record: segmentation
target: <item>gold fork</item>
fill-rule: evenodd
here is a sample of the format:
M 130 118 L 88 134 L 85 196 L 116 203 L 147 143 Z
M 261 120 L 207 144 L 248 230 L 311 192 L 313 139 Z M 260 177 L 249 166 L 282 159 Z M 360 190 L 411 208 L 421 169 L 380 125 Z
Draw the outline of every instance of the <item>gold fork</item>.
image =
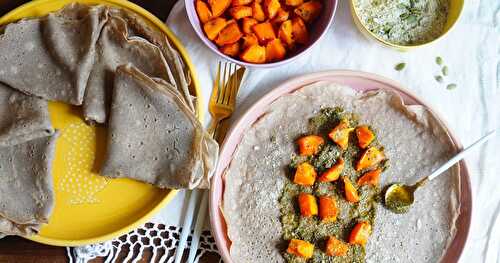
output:
M 244 67 L 239 68 L 236 64 L 229 62 L 222 63 L 220 61 L 218 64 L 217 74 L 214 83 L 213 91 L 209 103 L 209 110 L 212 117 L 212 121 L 208 131 L 208 132 L 212 137 L 221 121 L 231 116 L 234 111 L 235 107 L 237 94 L 245 71 Z

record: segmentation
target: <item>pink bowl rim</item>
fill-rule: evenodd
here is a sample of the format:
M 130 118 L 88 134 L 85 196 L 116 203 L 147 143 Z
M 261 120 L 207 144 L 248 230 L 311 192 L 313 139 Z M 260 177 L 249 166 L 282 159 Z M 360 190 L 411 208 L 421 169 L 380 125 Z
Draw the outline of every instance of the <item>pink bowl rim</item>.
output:
M 338 0 L 327 0 L 329 1 L 333 1 L 333 7 L 331 15 L 328 18 L 327 24 L 324 30 L 322 31 L 317 39 L 309 44 L 310 45 L 297 54 L 293 56 L 277 62 L 258 64 L 245 62 L 231 57 L 224 54 L 218 49 L 211 47 L 212 42 L 200 31 L 202 30 L 196 30 L 195 24 L 199 24 L 199 21 L 197 17 L 195 17 L 196 12 L 192 4 L 195 0 L 185 0 L 185 7 L 188 18 L 192 27 L 196 34 L 209 49 L 225 59 L 238 65 L 247 67 L 252 68 L 272 68 L 282 66 L 287 64 L 303 56 L 307 53 L 318 43 L 322 40 L 324 36 L 328 31 L 333 22 L 338 6 Z
M 239 129 L 243 131 L 249 124 L 248 120 L 254 119 L 254 112 L 258 112 L 268 107 L 270 103 L 282 96 L 297 90 L 304 86 L 319 81 L 339 77 L 349 77 L 365 79 L 375 82 L 381 83 L 387 89 L 396 91 L 401 95 L 413 100 L 414 104 L 422 105 L 431 111 L 447 132 L 457 150 L 463 147 L 455 133 L 451 131 L 446 121 L 424 100 L 397 82 L 379 75 L 360 71 L 346 70 L 330 70 L 298 76 L 280 84 L 261 98 L 248 109 L 232 126 L 228 132 L 220 151 L 219 163 L 211 182 L 209 202 L 209 209 L 211 228 L 213 235 L 224 262 L 229 263 L 233 263 L 229 251 L 228 240 L 225 229 L 225 221 L 221 213 L 220 208 L 223 196 L 223 181 L 222 177 L 223 173 L 229 164 L 236 146 L 232 147 L 227 143 L 231 140 L 235 140 L 235 136 L 240 135 Z M 472 205 L 473 195 L 471 188 L 470 175 L 466 162 L 463 160 L 459 162 L 460 170 L 460 212 L 455 224 L 457 230 L 454 237 L 441 259 L 442 262 L 458 262 L 465 246 L 469 234 L 470 228 L 473 204 Z M 221 162 L 226 158 L 228 159 L 222 168 Z

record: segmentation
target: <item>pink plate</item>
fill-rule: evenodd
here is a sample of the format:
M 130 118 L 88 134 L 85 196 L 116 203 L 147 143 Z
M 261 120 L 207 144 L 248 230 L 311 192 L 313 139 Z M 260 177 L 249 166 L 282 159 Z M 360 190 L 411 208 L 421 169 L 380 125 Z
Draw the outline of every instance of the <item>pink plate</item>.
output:
M 228 133 L 221 150 L 218 166 L 215 175 L 212 180 L 212 185 L 210 191 L 210 219 L 213 233 L 218 247 L 225 263 L 232 263 L 229 252 L 230 242 L 226 233 L 226 225 L 220 209 L 222 202 L 224 188 L 223 173 L 231 161 L 232 156 L 244 133 L 266 110 L 271 103 L 280 97 L 290 93 L 306 85 L 319 81 L 327 81 L 350 86 L 356 90 L 363 91 L 378 89 L 397 91 L 408 105 L 422 105 L 430 109 L 437 118 L 441 120 L 441 124 L 450 136 L 456 149 L 461 149 L 462 146 L 455 135 L 449 129 L 440 116 L 433 111 L 429 104 L 396 82 L 374 74 L 356 71 L 326 71 L 302 76 L 290 80 L 278 86 L 259 100 L 236 122 Z M 472 208 L 472 196 L 468 169 L 464 161 L 460 161 L 460 168 L 461 191 L 460 200 L 460 214 L 456 223 L 457 233 L 445 254 L 442 262 L 457 262 L 465 245 L 470 227 Z

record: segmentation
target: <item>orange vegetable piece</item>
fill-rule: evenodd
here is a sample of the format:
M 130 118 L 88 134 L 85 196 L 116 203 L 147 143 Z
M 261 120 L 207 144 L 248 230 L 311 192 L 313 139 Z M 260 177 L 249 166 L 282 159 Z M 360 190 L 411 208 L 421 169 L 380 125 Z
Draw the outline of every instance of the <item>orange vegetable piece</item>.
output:
M 359 197 L 358 193 L 356 189 L 351 182 L 347 177 L 344 176 L 342 177 L 344 185 L 345 195 L 346 200 L 352 203 L 355 203 L 359 201 Z
M 357 184 L 360 185 L 372 185 L 374 186 L 379 184 L 379 181 L 382 170 L 381 168 L 377 168 L 377 169 L 367 172 L 361 177 L 358 179 Z
M 302 18 L 305 22 L 310 23 L 314 21 L 319 15 L 320 14 L 322 9 L 322 5 L 319 1 L 315 0 L 314 0 L 303 3 L 294 10 L 295 14 Z
M 259 23 L 258 22 L 256 19 L 250 17 L 246 17 L 242 19 L 242 29 L 244 33 L 248 34 L 253 33 L 252 26 L 253 26 Z
M 230 5 L 231 4 L 231 0 L 208 0 L 208 4 L 210 5 L 213 17 L 218 17 L 222 15 Z
M 281 24 L 278 32 L 278 36 L 282 41 L 284 43 L 290 48 L 291 47 L 293 47 L 294 43 L 292 32 L 292 22 L 291 20 L 287 20 Z
M 305 217 L 310 217 L 318 214 L 318 207 L 316 202 L 316 198 L 313 195 L 305 193 L 300 193 L 298 197 L 299 206 L 301 215 Z
M 349 245 L 342 241 L 332 236 L 330 236 L 327 242 L 326 247 L 326 254 L 330 256 L 344 256 L 348 253 Z
M 256 36 L 252 33 L 250 34 L 246 34 L 242 37 L 243 41 L 243 48 L 245 49 L 253 45 L 258 45 L 258 40 Z
M 232 17 L 237 20 L 241 19 L 245 17 L 251 17 L 252 15 L 252 8 L 247 6 L 236 6 L 229 9 L 229 12 Z
M 344 119 L 340 121 L 340 122 L 328 135 L 342 150 L 346 150 L 348 146 L 349 136 L 350 132 L 355 129 L 354 128 L 350 128 L 348 121 Z
M 373 133 L 367 125 L 362 125 L 364 126 L 358 126 L 356 129 L 356 137 L 358 137 L 358 144 L 359 148 L 364 149 L 375 139 L 375 134 L 373 134 Z
M 355 166 L 355 171 L 360 171 L 366 168 L 372 167 L 379 163 L 385 159 L 385 154 L 380 150 L 375 147 L 369 147 L 369 148 L 365 150 L 358 161 Z
M 300 138 L 296 141 L 299 147 L 299 154 L 302 156 L 307 156 L 314 155 L 318 153 L 320 148 L 324 143 L 324 139 L 320 136 L 314 135 L 308 135 Z
M 286 0 L 285 3 L 286 5 L 291 6 L 298 6 L 302 4 L 303 2 L 303 0 Z
M 306 241 L 295 239 L 291 239 L 288 247 L 287 250 L 288 253 L 295 255 L 299 257 L 302 257 L 307 259 L 312 257 L 313 255 L 314 249 L 314 245 Z
M 371 225 L 367 222 L 360 222 L 355 225 L 355 226 L 351 231 L 349 238 L 349 243 L 352 244 L 358 244 L 363 246 L 367 243 L 368 239 L 371 234 L 372 229 Z
M 196 0 L 195 5 L 196 10 L 199 18 L 202 24 L 206 23 L 207 22 L 211 19 L 212 15 L 212 13 L 206 3 L 200 0 Z
M 275 39 L 276 37 L 274 30 L 270 22 L 265 22 L 263 23 L 257 24 L 252 27 L 252 29 L 256 35 L 258 39 L 260 44 L 266 43 L 271 40 Z
M 204 30 L 207 36 L 210 40 L 214 40 L 218 35 L 220 31 L 226 27 L 227 23 L 228 22 L 224 19 L 218 17 L 211 20 L 204 24 Z
M 255 1 L 251 4 L 253 16 L 257 21 L 261 22 L 267 19 L 266 18 L 266 17 L 263 9 L 261 4 L 259 2 Z
M 258 45 L 253 45 L 248 47 L 240 54 L 240 58 L 243 60 L 247 62 L 254 63 L 265 63 L 266 57 L 266 48 L 262 46 Z
M 240 30 L 238 24 L 235 22 L 231 22 L 222 30 L 221 30 L 215 41 L 217 45 L 222 46 L 229 44 L 231 44 L 237 42 L 243 35 Z
M 336 163 L 336 164 L 320 175 L 322 176 L 319 177 L 319 181 L 324 182 L 329 182 L 336 181 L 340 176 L 344 168 L 344 160 L 341 158 L 339 158 Z
M 267 43 L 266 48 L 266 62 L 270 62 L 282 60 L 286 55 L 286 50 L 281 41 L 279 38 L 277 38 Z
M 319 215 L 320 219 L 326 222 L 332 222 L 336 221 L 338 212 L 338 210 L 334 197 L 322 196 L 320 197 L 319 198 Z
M 298 43 L 302 44 L 306 44 L 309 40 L 309 34 L 305 25 L 304 21 L 299 17 L 296 17 L 292 19 L 292 29 L 294 40 Z
M 269 19 L 273 19 L 277 14 L 281 7 L 279 0 L 264 0 L 264 8 L 266 11 L 267 15 Z
M 220 48 L 221 52 L 229 56 L 236 57 L 239 53 L 240 49 L 240 45 L 239 42 L 235 42 L 235 43 L 225 45 Z
M 299 164 L 296 170 L 294 178 L 294 183 L 301 185 L 308 186 L 312 186 L 314 183 L 316 179 L 317 174 L 314 168 L 310 163 L 305 162 L 300 164 Z
M 277 25 L 279 25 L 287 20 L 288 20 L 289 16 L 289 12 L 284 10 L 285 9 L 280 8 L 277 12 L 276 16 L 271 20 L 271 23 Z
M 252 3 L 253 0 L 232 0 L 232 6 L 238 6 L 247 5 L 251 3 Z

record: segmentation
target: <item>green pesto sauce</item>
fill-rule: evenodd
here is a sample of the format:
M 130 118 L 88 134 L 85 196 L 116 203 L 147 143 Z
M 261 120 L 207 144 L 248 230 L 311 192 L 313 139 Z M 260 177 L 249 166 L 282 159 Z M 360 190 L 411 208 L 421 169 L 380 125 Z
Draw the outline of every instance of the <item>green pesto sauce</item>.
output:
M 344 118 L 348 120 L 351 127 L 357 127 L 358 119 L 355 114 L 344 112 L 341 107 L 323 109 L 314 117 L 309 120 L 310 134 L 316 134 L 325 137 L 325 144 L 317 155 L 310 157 L 292 156 L 288 171 L 288 176 L 279 202 L 283 234 L 283 238 L 286 243 L 291 239 L 299 239 L 314 243 L 315 249 L 313 257 L 308 260 L 283 252 L 286 262 L 295 263 L 309 262 L 316 263 L 322 262 L 329 263 L 365 262 L 365 249 L 359 245 L 350 245 L 348 254 L 342 257 L 328 256 L 325 252 L 325 245 L 329 236 L 334 236 L 346 242 L 351 230 L 358 221 L 367 221 L 374 225 L 377 202 L 380 200 L 380 187 L 366 186 L 359 187 L 356 182 L 365 171 L 355 172 L 354 166 L 362 151 L 357 145 L 357 140 L 355 132 L 351 133 L 347 150 L 343 151 L 327 137 L 328 132 L 332 129 Z M 310 162 L 316 169 L 318 176 L 337 162 L 339 157 L 343 158 L 345 162 L 342 176 L 347 176 L 358 190 L 360 201 L 354 204 L 345 200 L 343 185 L 340 180 L 329 183 L 316 181 L 312 187 L 298 185 L 293 183 L 293 177 L 296 166 L 305 161 Z M 300 215 L 297 198 L 301 192 L 313 194 L 317 197 L 325 195 L 335 197 L 339 213 L 335 222 L 327 223 L 322 222 L 318 217 L 305 218 Z M 381 148 L 377 140 L 371 144 Z M 387 163 L 381 165 L 385 167 Z
M 403 187 L 398 187 L 391 191 L 391 192 L 387 197 L 385 200 L 385 206 L 394 212 L 400 214 L 408 212 L 412 202 L 411 197 L 408 192 L 403 189 Z

